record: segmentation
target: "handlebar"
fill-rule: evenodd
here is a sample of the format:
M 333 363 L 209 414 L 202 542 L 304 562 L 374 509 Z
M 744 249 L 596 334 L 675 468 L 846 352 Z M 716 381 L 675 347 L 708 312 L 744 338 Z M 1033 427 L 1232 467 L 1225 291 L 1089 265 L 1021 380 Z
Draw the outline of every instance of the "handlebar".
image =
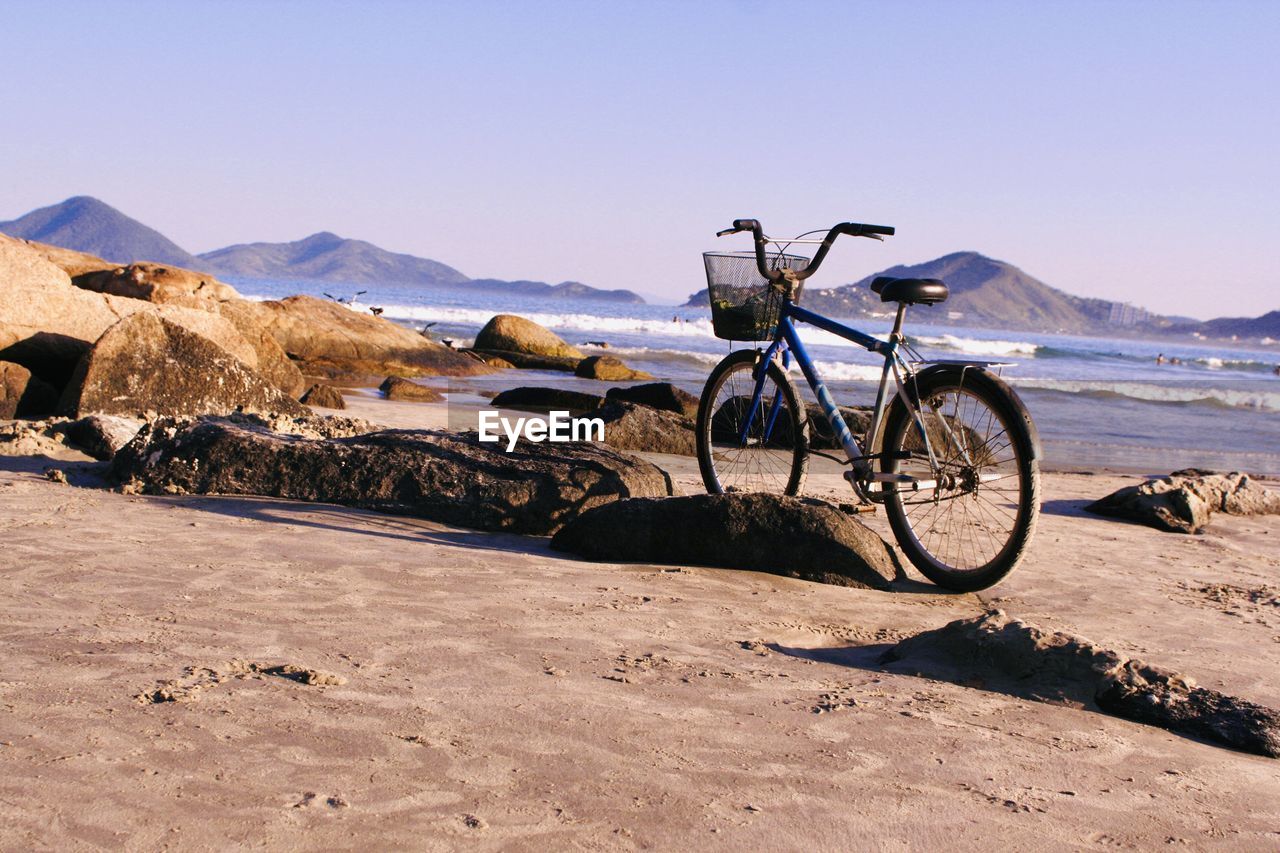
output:
M 816 272 L 837 237 L 841 235 L 866 237 L 876 239 L 895 234 L 895 227 L 849 222 L 844 222 L 833 227 L 822 241 L 820 247 L 804 270 L 793 273 L 795 280 L 802 281 Z M 735 219 L 731 228 L 716 233 L 718 237 L 750 230 L 753 235 L 757 265 L 761 275 L 774 284 L 781 282 L 784 277 L 784 270 L 769 270 L 764 249 L 770 241 L 765 237 L 759 221 L 754 219 Z

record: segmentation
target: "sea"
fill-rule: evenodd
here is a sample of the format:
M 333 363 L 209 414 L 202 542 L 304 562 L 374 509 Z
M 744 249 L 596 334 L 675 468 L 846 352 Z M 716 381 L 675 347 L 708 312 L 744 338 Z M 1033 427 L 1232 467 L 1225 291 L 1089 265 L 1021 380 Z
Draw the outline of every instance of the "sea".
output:
M 1257 341 L 1232 347 L 1193 338 L 1149 340 L 1109 334 L 1102 328 L 1097 336 L 1059 335 L 929 324 L 932 308 L 910 308 L 905 328 L 910 341 L 926 359 L 975 359 L 1007 363 L 996 369 L 1024 400 L 1039 430 L 1046 464 L 1060 469 L 1085 471 L 1106 468 L 1155 474 L 1188 467 L 1243 471 L 1262 476 L 1280 477 L 1280 341 Z M 383 317 L 461 347 L 469 345 L 481 327 L 496 313 L 514 313 L 543 325 L 590 354 L 606 353 L 698 395 L 713 366 L 733 348 L 754 345 L 723 341 L 713 335 L 709 310 L 667 305 L 637 305 L 588 300 L 542 299 L 445 289 L 235 278 L 228 279 L 247 298 L 274 299 L 298 293 L 344 301 L 355 312 L 381 307 Z M 872 405 L 881 362 L 866 350 L 818 329 L 801 325 L 800 334 L 835 399 L 843 405 Z M 563 373 L 522 371 L 520 385 L 572 383 Z M 869 334 L 887 336 L 890 319 L 845 321 Z M 811 398 L 798 368 L 792 367 L 798 386 Z M 606 342 L 608 349 L 595 349 L 588 342 Z M 509 375 L 490 380 L 511 385 Z

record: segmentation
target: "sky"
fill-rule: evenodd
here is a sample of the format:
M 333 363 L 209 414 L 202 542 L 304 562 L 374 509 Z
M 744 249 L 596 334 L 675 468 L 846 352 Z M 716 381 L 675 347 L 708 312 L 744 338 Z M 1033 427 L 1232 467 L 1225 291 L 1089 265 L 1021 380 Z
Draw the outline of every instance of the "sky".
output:
M 474 277 L 576 280 L 678 300 L 704 286 L 701 251 L 750 248 L 746 239 L 713 237 L 736 217 L 757 217 L 778 237 L 849 220 L 895 225 L 898 237 L 840 242 L 811 286 L 835 286 L 887 267 L 970 249 L 1004 260 L 1062 290 L 1194 317 L 1251 316 L 1280 308 L 1280 2 L 721 2 L 271 2 L 0 2 L 0 221 L 78 194 L 98 197 L 197 253 L 239 242 L 296 240 L 323 229 L 447 263 Z

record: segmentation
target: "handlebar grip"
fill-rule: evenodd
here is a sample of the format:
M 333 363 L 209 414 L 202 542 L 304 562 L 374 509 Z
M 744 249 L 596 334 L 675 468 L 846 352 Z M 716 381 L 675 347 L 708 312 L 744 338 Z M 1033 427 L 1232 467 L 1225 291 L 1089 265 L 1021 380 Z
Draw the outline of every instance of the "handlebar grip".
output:
M 886 226 L 848 222 L 839 226 L 839 231 L 844 234 L 851 236 L 878 235 L 891 236 L 895 234 L 895 228 L 891 226 Z
M 758 221 L 754 219 L 736 219 L 733 223 L 734 229 L 739 231 L 748 230 L 754 231 L 760 229 L 760 225 Z

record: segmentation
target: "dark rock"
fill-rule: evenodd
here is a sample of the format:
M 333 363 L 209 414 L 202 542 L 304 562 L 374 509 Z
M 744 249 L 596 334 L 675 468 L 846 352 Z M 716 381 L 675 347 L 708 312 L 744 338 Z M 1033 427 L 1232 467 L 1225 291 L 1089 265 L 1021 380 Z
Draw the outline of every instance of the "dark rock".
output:
M 552 547 L 596 560 L 709 566 L 760 571 L 837 585 L 887 589 L 898 574 L 890 549 L 877 534 L 831 505 L 819 501 L 756 493 L 623 500 L 594 509 L 569 522 L 552 540 Z
M 319 440 L 276 434 L 245 419 L 204 418 L 193 422 L 159 421 L 144 429 L 112 462 L 113 477 L 128 490 L 154 494 L 175 493 L 258 495 L 341 504 L 424 518 L 458 526 L 541 535 L 551 534 L 580 512 L 625 497 L 669 495 L 672 491 L 668 477 L 652 464 L 591 444 L 520 443 L 512 453 L 504 452 L 505 444 L 480 443 L 476 434 L 441 431 L 382 431 L 346 438 Z
M 496 407 L 539 412 L 560 411 L 568 411 L 575 415 L 594 410 L 604 403 L 604 399 L 598 395 L 564 389 L 541 387 L 517 387 L 499 393 L 492 397 L 491 404 Z
M 606 392 L 606 397 L 611 400 L 621 400 L 672 412 L 692 419 L 696 418 L 700 400 L 695 396 L 669 383 L 649 383 L 635 386 L 611 388 Z
M 58 400 L 58 393 L 54 388 L 34 375 L 25 366 L 7 361 L 0 361 L 0 419 L 10 419 L 16 417 L 29 417 L 50 414 L 56 407 Z
M 71 336 L 46 332 L 37 332 L 26 337 L 17 339 L 0 350 L 0 360 L 12 362 L 27 368 L 31 373 L 56 389 L 65 387 L 80 360 L 91 347 L 90 342 Z M 0 331 L 0 339 L 4 333 Z
M 306 414 L 305 408 L 208 339 L 152 314 L 140 313 L 125 318 L 106 331 L 80 363 L 63 394 L 60 409 L 74 416 L 93 413 L 134 415 L 149 412 L 161 415 L 182 415 L 231 412 L 240 409 Z
M 1195 685 L 1189 677 L 1125 657 L 1081 638 L 1064 633 L 1044 631 L 996 610 L 906 638 L 889 650 L 882 659 L 888 670 L 943 680 L 1042 701 L 1094 708 L 1123 718 L 1220 743 L 1236 749 L 1280 758 L 1280 712 Z
M 300 402 L 309 406 L 340 410 L 346 410 L 346 403 L 339 389 L 323 383 L 315 383 L 302 396 Z
M 619 400 L 606 400 L 605 404 L 586 415 L 605 421 L 605 442 L 616 449 L 696 456 L 696 443 L 693 421 L 670 412 Z
M 613 356 L 604 355 L 584 358 L 577 365 L 574 372 L 577 377 L 607 381 L 652 380 L 654 377 L 646 372 L 632 369 L 619 359 Z
M 502 351 L 580 360 L 584 354 L 547 329 L 534 322 L 515 315 L 499 314 L 490 319 L 477 335 L 473 347 L 478 350 Z
M 82 289 L 160 303 L 176 304 L 206 310 L 208 303 L 239 299 L 239 295 L 232 287 L 221 282 L 212 276 L 179 267 L 142 262 L 121 267 L 115 266 L 75 275 L 71 282 Z
M 99 460 L 110 460 L 124 446 L 135 437 L 145 422 L 139 419 L 108 415 L 92 415 L 76 420 L 55 424 L 52 428 L 53 432 L 61 434 L 66 444 Z
M 838 450 L 842 448 L 820 406 L 816 403 L 808 403 L 807 408 L 810 424 L 809 439 L 811 448 L 823 450 Z M 842 407 L 839 410 L 843 419 L 854 436 L 861 440 L 870 427 L 872 412 L 869 407 Z
M 439 402 L 445 400 L 444 395 L 435 389 L 416 383 L 402 377 L 394 376 L 389 376 L 380 384 L 379 389 L 388 400 L 422 402 Z
M 475 356 L 490 367 L 494 367 L 574 372 L 581 359 L 569 357 L 559 357 L 531 354 L 505 350 L 473 349 L 462 351 Z
M 1258 484 L 1247 475 L 1239 472 L 1220 474 L 1194 469 L 1189 469 L 1133 486 L 1125 487 L 1083 508 L 1095 514 L 1132 520 L 1166 531 L 1198 534 L 1206 527 L 1215 511 L 1238 515 L 1280 514 L 1280 494 Z

